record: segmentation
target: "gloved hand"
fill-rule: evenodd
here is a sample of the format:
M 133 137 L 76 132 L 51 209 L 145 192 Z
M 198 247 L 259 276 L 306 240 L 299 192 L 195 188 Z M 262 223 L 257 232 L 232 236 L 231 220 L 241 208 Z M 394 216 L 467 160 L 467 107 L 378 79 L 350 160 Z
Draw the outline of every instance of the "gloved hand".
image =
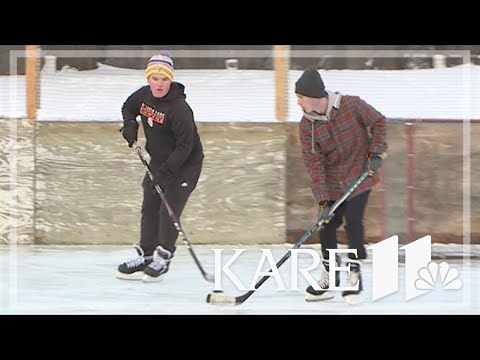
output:
M 127 140 L 129 148 L 130 146 L 130 149 L 137 140 L 138 136 L 138 131 L 139 125 L 137 121 L 129 121 L 124 125 L 122 133 L 123 137 Z
M 164 164 L 153 174 L 153 181 L 154 185 L 157 184 L 161 187 L 163 188 L 165 186 L 169 184 L 173 177 L 173 175 Z
M 329 214 L 330 210 L 329 205 L 327 201 L 323 201 L 319 203 L 318 220 L 318 222 L 322 221 L 327 224 L 330 220 L 330 216 Z
M 382 165 L 382 159 L 381 154 L 375 153 L 370 153 L 367 162 L 367 164 L 369 172 L 371 172 L 372 176 Z

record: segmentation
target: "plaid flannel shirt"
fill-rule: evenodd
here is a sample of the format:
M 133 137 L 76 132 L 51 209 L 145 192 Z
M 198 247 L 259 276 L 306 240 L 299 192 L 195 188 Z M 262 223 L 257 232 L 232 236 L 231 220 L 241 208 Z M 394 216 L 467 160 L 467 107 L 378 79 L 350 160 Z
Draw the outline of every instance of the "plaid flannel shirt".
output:
M 304 163 L 310 176 L 312 190 L 317 202 L 325 200 L 336 200 L 340 198 L 366 168 L 369 153 L 382 153 L 387 150 L 386 137 L 386 121 L 384 116 L 370 105 L 357 96 L 351 96 L 343 95 L 338 108 L 333 107 L 329 115 L 329 121 L 312 121 L 303 116 L 299 124 L 299 133 Z M 369 189 L 379 182 L 378 171 L 374 176 L 366 179 L 355 191 L 351 196 L 351 198 Z

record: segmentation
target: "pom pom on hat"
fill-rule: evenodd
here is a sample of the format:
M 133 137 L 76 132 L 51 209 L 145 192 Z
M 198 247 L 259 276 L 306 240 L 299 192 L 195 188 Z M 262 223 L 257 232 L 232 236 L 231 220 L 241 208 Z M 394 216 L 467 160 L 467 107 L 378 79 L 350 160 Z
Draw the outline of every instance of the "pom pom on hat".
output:
M 145 71 L 145 75 L 147 79 L 154 74 L 158 74 L 167 77 L 171 81 L 173 81 L 174 73 L 174 67 L 173 62 L 168 51 L 162 51 L 158 54 L 153 56 L 149 59 L 147 67 Z
M 316 67 L 312 66 L 306 69 L 302 75 L 298 80 L 295 85 L 295 93 L 314 98 L 321 98 L 327 96 L 324 83 Z

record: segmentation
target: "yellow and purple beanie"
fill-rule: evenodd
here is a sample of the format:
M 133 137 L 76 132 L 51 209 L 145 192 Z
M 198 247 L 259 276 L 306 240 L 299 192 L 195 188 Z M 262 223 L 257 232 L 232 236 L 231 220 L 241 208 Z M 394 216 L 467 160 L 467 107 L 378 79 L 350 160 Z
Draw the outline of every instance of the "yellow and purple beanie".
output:
M 147 67 L 145 71 L 146 78 L 148 79 L 151 75 L 156 74 L 162 75 L 166 77 L 171 81 L 173 81 L 174 73 L 174 67 L 173 62 L 168 51 L 162 51 L 157 55 L 155 55 L 150 58 Z

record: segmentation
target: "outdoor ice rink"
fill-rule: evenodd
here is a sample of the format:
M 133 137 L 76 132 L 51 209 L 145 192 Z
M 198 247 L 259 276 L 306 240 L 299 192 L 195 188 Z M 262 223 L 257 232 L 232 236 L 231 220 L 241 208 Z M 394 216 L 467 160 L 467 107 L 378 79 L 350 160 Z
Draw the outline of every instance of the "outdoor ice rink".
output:
M 458 271 L 463 288 L 449 291 L 439 286 L 416 298 L 406 301 L 404 290 L 404 264 L 399 260 L 399 291 L 373 302 L 371 281 L 372 263 L 368 259 L 363 265 L 364 300 L 361 304 L 350 306 L 342 300 L 338 293 L 334 299 L 321 302 L 305 302 L 304 291 L 308 283 L 302 276 L 298 276 L 299 290 L 277 290 L 275 278 L 270 278 L 249 298 L 242 304 L 234 306 L 207 304 L 206 298 L 213 288 L 213 284 L 205 281 L 184 244 L 178 244 L 178 248 L 167 275 L 161 282 L 153 283 L 120 280 L 115 277 L 118 264 L 135 256 L 133 248 L 128 246 L 28 246 L 4 245 L 0 247 L 1 300 L 0 305 L 0 314 L 169 314 L 173 315 L 188 314 L 222 315 L 227 314 L 249 315 L 272 314 L 278 315 L 333 314 L 343 315 L 367 314 L 480 314 L 480 294 L 478 248 L 474 250 L 476 256 L 466 252 L 458 245 L 432 245 L 432 260 L 439 263 L 445 261 Z M 292 245 L 281 245 L 235 246 L 193 245 L 194 250 L 205 269 L 210 273 L 214 274 L 214 248 L 223 249 L 223 264 L 234 255 L 234 248 L 246 248 L 245 252 L 229 267 L 245 285 L 251 282 L 261 256 L 261 249 L 270 249 L 277 262 Z M 224 295 L 240 296 L 247 291 L 239 289 L 223 274 Z M 291 258 L 279 268 L 284 284 L 289 287 Z M 312 258 L 300 257 L 300 264 L 307 266 Z M 313 278 L 318 279 L 320 268 L 310 271 Z M 443 259 L 435 258 L 438 253 L 451 255 Z M 317 245 L 306 245 L 301 248 L 318 249 Z
M 439 283 L 427 293 L 406 301 L 405 263 L 400 259 L 398 270 L 398 291 L 374 301 L 372 257 L 362 267 L 364 302 L 351 307 L 339 296 L 323 302 L 306 302 L 303 293 L 309 282 L 299 274 L 298 290 L 278 290 L 274 277 L 269 279 L 240 306 L 210 305 L 205 300 L 215 287 L 204 279 L 181 239 L 165 279 L 157 284 L 116 279 L 117 265 L 136 256 L 129 241 L 137 241 L 143 167 L 119 133 L 122 104 L 133 91 L 146 84 L 144 69 L 122 68 L 99 62 L 94 70 L 78 70 L 69 66 L 45 67 L 36 75 L 37 84 L 27 91 L 27 77 L 16 73 L 24 52 L 15 50 L 11 55 L 10 76 L 0 76 L 0 162 L 3 166 L 0 181 L 0 314 L 135 315 L 247 315 L 480 314 L 480 259 L 478 198 L 478 173 L 480 101 L 480 67 L 467 61 L 463 65 L 423 69 L 386 70 L 321 69 L 328 89 L 358 96 L 379 109 L 389 120 L 389 157 L 385 164 L 385 183 L 377 189 L 371 208 L 377 236 L 400 232 L 401 239 L 430 235 L 440 242 L 455 236 L 457 245 L 432 245 L 432 262 L 444 262 L 457 271 L 462 285 L 460 289 L 444 289 Z M 204 268 L 213 274 L 215 266 L 213 249 L 223 249 L 226 262 L 237 248 L 246 250 L 231 268 L 244 284 L 250 285 L 263 249 L 271 249 L 277 262 L 293 244 L 271 245 L 202 245 L 213 242 L 257 244 L 261 242 L 280 244 L 291 239 L 283 235 L 306 230 L 316 213 L 307 173 L 302 163 L 296 128 L 302 114 L 293 89 L 302 72 L 292 64 L 284 80 L 285 100 L 279 101 L 276 71 L 248 69 L 192 69 L 175 69 L 175 80 L 184 84 L 205 146 L 205 169 L 184 216 L 187 230 L 194 229 L 193 248 Z M 153 53 L 135 50 L 57 50 L 43 50 L 41 56 L 104 59 L 150 57 Z M 243 58 L 261 53 L 253 49 L 225 51 L 196 50 L 188 56 Z M 336 52 L 341 57 L 373 59 L 381 55 L 377 50 L 350 50 Z M 224 276 L 224 295 L 239 296 L 248 292 L 237 288 Z M 291 50 L 289 57 L 319 59 L 320 52 Z M 279 270 L 288 288 L 292 262 L 289 258 Z M 37 99 L 35 120 L 29 118 L 28 103 L 34 88 Z M 418 57 L 396 49 L 381 56 Z M 280 122 L 277 104 L 287 105 Z M 299 259 L 303 268 L 312 263 L 309 257 Z M 310 272 L 314 279 L 319 279 L 320 267 Z M 430 57 L 437 54 L 435 50 L 421 50 Z M 459 51 L 460 58 L 466 60 L 468 51 Z M 305 245 L 301 247 L 319 250 L 317 245 Z

